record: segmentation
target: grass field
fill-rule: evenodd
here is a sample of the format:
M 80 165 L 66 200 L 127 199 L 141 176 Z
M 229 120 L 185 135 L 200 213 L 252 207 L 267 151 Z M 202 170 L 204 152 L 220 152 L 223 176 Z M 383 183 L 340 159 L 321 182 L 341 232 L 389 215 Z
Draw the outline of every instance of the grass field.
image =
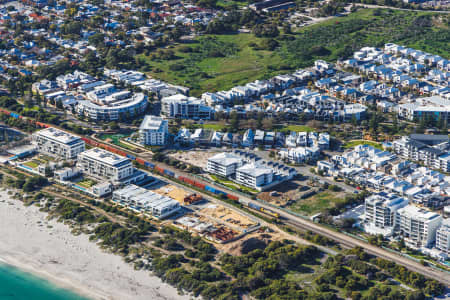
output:
M 225 124 L 213 123 L 209 123 L 211 124 L 194 124 L 193 126 L 196 128 L 211 129 L 209 130 L 221 131 L 221 130 L 226 128 L 229 127 Z
M 112 140 L 112 143 L 117 144 L 118 144 L 120 139 L 123 138 L 127 137 L 129 135 L 123 134 L 102 134 L 98 137 L 103 140 L 108 140 L 108 139 Z
M 86 179 L 80 180 L 82 181 L 77 182 L 77 185 L 87 188 L 89 188 L 95 185 L 96 184 L 98 183 L 94 181 L 95 180 L 84 178 Z
M 263 39 L 248 33 L 220 35 L 205 35 L 188 44 L 178 44 L 171 48 L 175 55 L 169 60 L 156 57 L 142 55 L 138 57 L 148 65 L 147 73 L 152 76 L 169 82 L 190 87 L 192 95 L 197 96 L 206 91 L 210 92 L 227 89 L 259 79 L 269 78 L 275 75 L 294 71 L 295 69 L 311 66 L 316 59 L 324 59 L 332 62 L 341 57 L 348 57 L 355 51 L 364 46 L 374 46 L 381 47 L 388 42 L 393 42 L 450 58 L 450 49 L 447 44 L 450 39 L 450 32 L 447 22 L 437 18 L 440 14 L 382 9 L 362 9 L 343 17 L 338 17 L 310 26 L 299 29 L 296 33 L 286 36 L 287 38 L 277 37 L 279 47 L 273 51 L 263 50 L 256 50 L 250 46 L 254 44 L 260 45 Z M 194 49 L 201 46 L 203 39 L 213 38 L 219 43 L 224 43 L 225 48 L 236 48 L 234 53 L 220 57 L 199 55 L 198 51 L 188 52 L 179 51 L 188 45 Z M 181 68 L 170 68 L 177 63 Z
M 293 204 L 287 208 L 291 210 L 303 214 L 312 215 L 320 212 L 327 208 L 333 207 L 335 203 L 343 202 L 345 195 L 342 193 L 335 193 L 328 191 L 323 191 L 305 199 L 301 199 L 297 201 Z
M 207 35 L 222 42 L 234 44 L 239 50 L 233 55 L 224 57 L 210 57 L 195 61 L 195 65 L 179 71 L 174 71 L 170 70 L 170 65 L 176 63 L 181 63 L 187 65 L 191 65 L 190 61 L 194 59 L 194 55 L 180 52 L 180 48 L 186 45 L 177 45 L 172 49 L 175 53 L 177 59 L 173 60 L 152 60 L 147 56 L 140 56 L 152 67 L 151 76 L 173 83 L 188 86 L 192 88 L 191 95 L 198 96 L 205 91 L 217 91 L 226 89 L 258 79 L 266 78 L 280 73 L 283 69 L 289 70 L 289 66 L 283 66 L 282 58 L 275 52 L 269 51 L 254 50 L 249 45 L 252 43 L 260 43 L 263 39 L 255 37 L 253 34 L 230 34 L 228 35 Z M 187 44 L 192 47 L 196 47 L 196 42 Z M 199 39 L 206 38 L 201 36 Z
M 289 131 L 302 132 L 310 132 L 317 131 L 313 128 L 305 125 L 286 125 L 288 126 L 284 126 L 281 131 L 285 132 Z
M 122 142 L 119 140 L 129 136 L 129 134 L 102 134 L 98 137 L 102 140 L 106 140 L 104 141 L 111 140 L 112 145 L 113 144 L 122 147 L 129 150 L 134 151 L 136 148 Z
M 344 148 L 349 149 L 347 148 L 352 148 L 359 145 L 369 145 L 381 150 L 383 149 L 381 144 L 376 142 L 364 140 L 354 140 L 356 141 L 351 141 L 344 144 L 343 147 Z

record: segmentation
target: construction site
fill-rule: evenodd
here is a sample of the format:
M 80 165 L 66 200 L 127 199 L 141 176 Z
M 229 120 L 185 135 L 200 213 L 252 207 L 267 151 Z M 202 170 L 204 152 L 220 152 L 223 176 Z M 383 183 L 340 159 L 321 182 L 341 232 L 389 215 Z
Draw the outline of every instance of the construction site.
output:
M 240 238 L 249 232 L 259 229 L 259 224 L 257 220 L 253 218 L 240 213 L 230 208 L 228 208 L 220 204 L 215 204 L 208 202 L 202 205 L 198 205 L 192 211 L 187 213 L 182 217 L 174 221 L 173 224 L 178 227 L 203 236 L 207 239 L 220 244 L 223 244 Z
M 179 151 L 181 152 L 172 153 L 168 155 L 170 157 L 191 165 L 196 166 L 203 169 L 206 165 L 209 158 L 215 155 L 219 152 L 197 151 Z
M 157 183 L 156 187 L 157 188 L 152 191 L 161 195 L 169 197 L 177 201 L 182 205 L 190 205 L 199 202 L 203 200 L 203 198 L 201 195 L 189 192 L 182 188 L 176 186 L 172 184 L 166 184 L 160 181 L 159 186 Z
M 313 184 L 311 184 L 307 181 L 291 180 L 275 187 L 270 191 L 266 192 L 262 192 L 258 194 L 258 198 L 272 204 L 277 206 L 284 207 L 299 199 L 303 198 L 316 190 Z

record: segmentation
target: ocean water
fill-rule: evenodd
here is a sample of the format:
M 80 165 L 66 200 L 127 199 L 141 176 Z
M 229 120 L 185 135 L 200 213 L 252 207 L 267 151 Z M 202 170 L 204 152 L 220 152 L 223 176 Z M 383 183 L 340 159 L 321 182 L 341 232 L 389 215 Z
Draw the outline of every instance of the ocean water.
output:
M 79 295 L 71 291 L 57 287 L 50 282 L 46 280 L 6 264 L 0 263 L 0 300 L 89 300 L 88 298 Z

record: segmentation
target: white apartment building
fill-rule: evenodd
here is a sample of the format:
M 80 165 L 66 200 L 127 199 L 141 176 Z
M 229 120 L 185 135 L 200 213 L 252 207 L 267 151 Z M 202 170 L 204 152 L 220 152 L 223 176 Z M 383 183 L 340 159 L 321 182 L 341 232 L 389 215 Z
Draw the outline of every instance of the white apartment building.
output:
M 160 117 L 155 116 L 147 115 L 144 119 L 140 126 L 139 131 L 139 142 L 144 145 L 158 145 L 158 146 L 167 144 L 168 130 L 168 121 Z
M 436 213 L 413 205 L 409 205 L 397 210 L 400 217 L 400 231 L 405 240 L 407 246 L 414 249 L 419 249 L 423 247 L 429 247 L 435 240 L 436 236 L 436 232 L 442 221 L 442 217 Z
M 159 219 L 161 219 L 173 214 L 181 209 L 179 202 L 169 197 L 161 195 L 141 187 L 131 184 L 121 189 L 114 191 L 112 197 L 113 201 L 136 211 L 149 214 Z
M 400 208 L 407 206 L 409 201 L 394 194 L 379 193 L 370 196 L 365 199 L 365 207 L 364 230 L 371 234 L 381 234 L 384 236 L 391 236 L 399 229 L 400 221 L 399 223 L 400 218 L 397 212 Z
M 315 160 L 319 158 L 320 154 L 320 150 L 319 148 L 314 146 L 315 147 L 301 147 L 282 149 L 278 152 L 281 158 L 285 158 L 292 162 L 299 163 L 301 163 L 310 160 Z
M 38 151 L 45 154 L 63 159 L 76 159 L 77 155 L 85 150 L 85 142 L 79 137 L 58 129 L 50 127 L 50 128 L 43 129 L 33 134 L 32 137 L 33 142 L 37 147 Z
M 450 219 L 443 219 L 442 223 L 436 232 L 436 248 L 445 256 L 449 257 L 450 255 Z
M 210 119 L 214 112 L 212 108 L 206 105 L 205 101 L 194 97 L 188 97 L 184 95 L 180 94 L 176 94 L 176 95 L 165 97 L 161 100 L 161 113 L 166 116 L 172 118 L 197 119 Z
M 211 173 L 219 175 L 224 177 L 228 177 L 233 175 L 236 173 L 236 169 L 243 165 L 243 161 L 240 157 L 233 154 L 224 152 L 225 153 L 220 153 L 213 156 L 208 159 L 206 170 Z
M 407 103 L 398 105 L 398 115 L 403 118 L 410 120 L 425 118 L 434 118 L 436 121 L 440 118 L 450 123 L 450 100 L 444 98 L 440 96 L 431 96 L 431 97 L 418 98 L 415 102 Z
M 410 160 L 423 162 L 424 165 L 428 167 L 442 170 L 446 172 L 450 171 L 449 149 L 449 139 L 447 135 L 412 134 L 410 137 L 404 136 L 400 139 L 393 142 L 394 151 L 402 157 Z
M 113 181 L 121 181 L 133 175 L 134 173 L 134 168 L 130 159 L 123 157 L 99 148 L 93 148 L 79 154 L 77 164 L 78 168 L 84 172 L 92 176 Z
M 402 138 L 393 142 L 393 146 L 394 152 L 400 155 L 401 157 L 415 161 L 419 161 L 419 150 L 424 147 L 424 145 L 413 140 L 406 136 L 403 136 Z
M 140 114 L 144 112 L 148 104 L 147 97 L 142 93 L 137 93 L 125 99 L 121 99 L 122 94 L 117 95 L 102 102 L 100 101 L 90 101 L 88 100 L 78 101 L 76 108 L 77 113 L 86 117 L 92 120 L 101 121 L 119 120 L 122 118 L 132 117 Z
M 272 183 L 273 179 L 273 169 L 265 166 L 250 163 L 238 168 L 236 171 L 236 182 L 240 183 L 240 184 L 248 186 L 255 189 L 261 189 L 262 187 Z

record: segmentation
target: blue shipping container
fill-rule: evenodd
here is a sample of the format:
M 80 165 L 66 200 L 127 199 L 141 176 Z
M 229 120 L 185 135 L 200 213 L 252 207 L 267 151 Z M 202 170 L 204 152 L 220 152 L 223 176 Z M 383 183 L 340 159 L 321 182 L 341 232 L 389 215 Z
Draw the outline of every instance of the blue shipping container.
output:
M 257 210 L 260 210 L 260 206 L 250 202 L 248 204 L 249 207 Z
M 168 170 L 164 170 L 164 173 L 170 176 L 174 177 L 175 173 L 174 175 L 174 172 Z
M 205 188 L 205 190 L 210 192 L 215 193 L 216 192 L 214 188 L 211 187 L 206 185 Z
M 19 118 L 19 115 L 15 113 L 10 113 L 10 116 L 15 118 Z
M 152 168 L 156 167 L 155 166 L 154 164 L 149 162 L 145 161 L 144 165 L 145 163 L 145 166 Z
M 129 154 L 126 154 L 126 157 L 131 158 L 129 159 L 134 160 L 137 159 L 133 156 Z
M 227 193 L 224 192 L 219 190 L 216 190 L 217 195 L 218 194 L 225 195 L 226 197 Z

